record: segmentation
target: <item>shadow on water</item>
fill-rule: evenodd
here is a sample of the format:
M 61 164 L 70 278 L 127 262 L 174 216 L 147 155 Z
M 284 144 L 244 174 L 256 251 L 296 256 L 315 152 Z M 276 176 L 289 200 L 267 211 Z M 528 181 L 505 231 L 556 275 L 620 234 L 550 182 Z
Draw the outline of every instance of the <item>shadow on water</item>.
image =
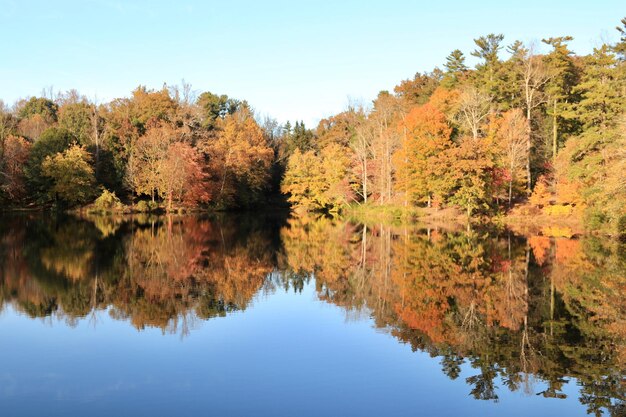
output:
M 371 317 L 378 328 L 385 329 L 399 341 L 439 359 L 442 371 L 452 380 L 460 377 L 462 365 L 469 364 L 476 372 L 465 380 L 474 399 L 498 401 L 497 383 L 511 390 L 532 392 L 535 381 L 545 382 L 546 388 L 536 395 L 565 399 L 564 385 L 574 377 L 580 386 L 580 400 L 592 414 L 608 410 L 611 415 L 624 415 L 626 340 L 626 253 L 620 244 L 591 237 L 571 239 L 542 236 L 518 236 L 509 232 L 463 231 L 383 225 L 367 226 L 323 218 L 286 218 L 264 214 L 196 217 L 98 217 L 81 219 L 34 214 L 3 218 L 0 227 L 0 302 L 33 318 L 55 316 L 72 325 L 83 319 L 91 319 L 96 311 L 107 310 L 112 318 L 127 321 L 138 329 L 152 327 L 183 335 L 193 330 L 191 323 L 245 310 L 258 294 L 280 291 L 299 292 L 307 285 L 314 285 L 318 299 L 343 308 L 350 317 Z

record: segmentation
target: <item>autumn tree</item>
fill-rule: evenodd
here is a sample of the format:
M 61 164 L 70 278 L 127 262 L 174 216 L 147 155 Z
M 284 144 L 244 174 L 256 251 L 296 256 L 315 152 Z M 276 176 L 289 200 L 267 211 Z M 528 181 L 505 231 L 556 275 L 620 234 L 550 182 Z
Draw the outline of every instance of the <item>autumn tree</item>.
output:
M 58 115 L 58 121 L 59 127 L 63 128 L 71 132 L 80 144 L 88 145 L 92 142 L 93 132 L 92 114 L 93 112 L 92 106 L 83 98 L 76 98 L 67 101 L 59 108 Z
M 376 194 L 379 205 L 380 204 L 390 203 L 393 196 L 393 181 L 394 169 L 392 161 L 393 155 L 400 143 L 400 136 L 396 126 L 401 110 L 398 99 L 387 92 L 384 91 L 379 93 L 378 97 L 374 102 L 374 108 L 368 117 L 373 127 L 374 134 L 370 148 L 376 168 L 371 170 L 372 174 L 372 183 L 373 187 L 372 192 Z
M 321 149 L 331 144 L 337 144 L 346 147 L 350 145 L 354 140 L 356 133 L 356 126 L 364 119 L 364 113 L 362 109 L 349 108 L 348 110 L 320 121 L 316 129 L 316 138 L 317 146 Z
M 529 133 L 527 137 L 527 160 L 526 165 L 527 187 L 528 193 L 531 193 L 532 181 L 531 159 L 533 147 L 533 111 L 545 101 L 545 97 L 543 93 L 544 88 L 550 79 L 550 75 L 546 70 L 543 58 L 534 53 L 534 47 L 519 49 L 521 68 L 520 67 L 521 81 L 521 85 L 526 113 L 526 117 L 528 121 Z
M 23 199 L 26 195 L 26 187 L 24 175 L 24 168 L 28 160 L 31 146 L 30 142 L 19 136 L 10 135 L 5 139 L 4 146 L 4 150 L 0 158 L 0 198 L 5 197 L 10 200 L 15 202 Z
M 350 200 L 350 180 L 348 176 L 350 161 L 346 153 L 346 148 L 338 144 L 329 144 L 317 155 L 311 150 L 303 154 L 297 149 L 289 159 L 283 183 L 281 188 L 282 192 L 288 195 L 288 201 L 307 210 L 318 211 L 336 212 Z
M 166 176 L 164 170 L 164 165 L 167 158 L 170 145 L 180 140 L 179 131 L 167 124 L 162 125 L 156 125 L 148 129 L 146 133 L 137 139 L 132 149 L 128 162 L 126 180 L 133 191 L 138 195 L 148 195 L 154 203 L 160 192 L 166 194 L 168 190 L 161 190 L 163 183 L 163 177 Z
M 374 143 L 375 134 L 375 129 L 373 123 L 370 119 L 363 117 L 354 127 L 355 132 L 353 140 L 350 145 L 354 161 L 354 171 L 357 177 L 355 190 L 361 201 L 367 203 L 371 192 L 369 185 L 371 181 L 372 163 L 373 152 L 372 147 Z
M 425 104 L 434 91 L 439 85 L 443 77 L 442 71 L 437 68 L 430 73 L 423 73 L 425 74 L 416 73 L 412 80 L 403 80 L 394 89 L 394 91 L 398 97 L 409 105 L 418 105 Z
M 51 179 L 53 184 L 49 192 L 53 195 L 55 200 L 60 199 L 71 205 L 82 204 L 89 202 L 95 196 L 95 179 L 91 156 L 84 147 L 74 144 L 62 153 L 58 153 L 53 156 L 47 156 L 42 165 L 42 174 Z
M 449 201 L 466 209 L 468 219 L 478 209 L 488 209 L 491 201 L 494 163 L 490 148 L 490 144 L 484 141 L 476 141 L 466 136 L 457 147 L 450 148 L 445 154 L 448 166 L 447 174 L 445 180 L 450 191 Z
M 420 202 L 426 200 L 429 207 L 435 194 L 440 191 L 438 184 L 441 178 L 438 171 L 441 167 L 441 162 L 438 158 L 441 153 L 452 145 L 451 138 L 452 130 L 448 124 L 445 115 L 438 111 L 432 104 L 428 103 L 414 108 L 406 116 L 403 126 L 407 131 L 406 138 L 394 156 L 394 160 L 397 170 L 395 177 L 400 189 L 406 192 L 409 202 Z
M 203 169 L 204 160 L 200 152 L 186 143 L 180 142 L 174 142 L 169 145 L 164 159 L 160 168 L 160 175 L 158 188 L 160 196 L 167 201 L 167 207 L 168 211 L 172 210 L 174 201 L 187 205 L 195 206 L 199 203 L 205 203 L 209 201 L 209 196 L 206 185 L 206 175 Z
M 473 86 L 466 86 L 461 92 L 458 102 L 458 108 L 457 119 L 462 126 L 471 134 L 474 140 L 478 140 L 483 134 L 483 128 L 490 113 L 492 98 Z
M 31 148 L 28 160 L 24 168 L 24 172 L 28 188 L 31 193 L 33 198 L 41 202 L 49 201 L 49 192 L 53 185 L 51 178 L 43 174 L 42 169 L 42 164 L 47 157 L 51 157 L 68 149 L 76 141 L 73 135 L 68 130 L 57 128 L 50 128 L 44 132 Z
M 49 99 L 42 97 L 32 97 L 27 101 L 22 101 L 17 104 L 17 115 L 19 119 L 18 130 L 19 135 L 26 137 L 32 140 L 37 140 L 44 131 L 50 127 L 54 126 L 57 121 L 58 111 L 58 105 Z
M 502 164 L 508 171 L 508 204 L 511 208 L 514 185 L 518 183 L 520 178 L 523 178 L 527 149 L 527 137 L 529 134 L 528 121 L 520 109 L 513 109 L 504 113 L 498 123 L 496 134 L 496 140 L 502 149 L 501 154 Z
M 274 155 L 272 148 L 268 145 L 262 130 L 252 116 L 251 112 L 247 107 L 243 107 L 234 113 L 219 121 L 215 134 L 210 136 L 200 145 L 202 150 L 208 156 L 208 167 L 211 174 L 211 183 L 209 192 L 216 204 L 223 206 L 241 205 L 245 206 L 258 202 L 260 195 L 268 184 L 270 169 Z
M 302 153 L 297 148 L 288 159 L 285 175 L 281 185 L 281 191 L 288 196 L 288 201 L 296 207 L 300 206 L 306 209 L 316 207 L 316 196 L 321 188 L 323 188 L 320 170 L 319 160 L 313 151 L 309 151 Z

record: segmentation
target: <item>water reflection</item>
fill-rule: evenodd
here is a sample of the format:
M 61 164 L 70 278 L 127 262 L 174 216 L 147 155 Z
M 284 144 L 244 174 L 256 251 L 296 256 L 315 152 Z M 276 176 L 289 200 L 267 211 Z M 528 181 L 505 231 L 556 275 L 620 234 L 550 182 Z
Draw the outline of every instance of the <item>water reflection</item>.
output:
M 618 243 L 591 237 L 572 239 L 537 236 L 521 237 L 507 232 L 451 231 L 380 225 L 359 225 L 322 218 L 297 218 L 286 221 L 274 218 L 227 217 L 223 218 L 172 217 L 98 218 L 88 219 L 56 218 L 35 215 L 5 218 L 0 226 L 0 302 L 34 318 L 56 316 L 73 325 L 80 319 L 97 320 L 97 312 L 105 312 L 115 319 L 128 321 L 138 329 L 153 327 L 185 336 L 196 322 L 245 310 L 257 294 L 276 291 L 300 292 L 305 285 L 314 283 L 318 299 L 344 308 L 350 317 L 371 317 L 377 327 L 391 333 L 398 340 L 439 359 L 442 371 L 451 379 L 460 378 L 462 364 L 470 364 L 475 373 L 465 379 L 470 394 L 477 399 L 498 401 L 497 385 L 553 398 L 567 398 L 563 388 L 573 377 L 581 387 L 579 399 L 595 415 L 607 409 L 611 415 L 623 415 L 625 395 L 626 333 L 626 251 Z M 537 381 L 545 382 L 547 388 L 536 394 Z

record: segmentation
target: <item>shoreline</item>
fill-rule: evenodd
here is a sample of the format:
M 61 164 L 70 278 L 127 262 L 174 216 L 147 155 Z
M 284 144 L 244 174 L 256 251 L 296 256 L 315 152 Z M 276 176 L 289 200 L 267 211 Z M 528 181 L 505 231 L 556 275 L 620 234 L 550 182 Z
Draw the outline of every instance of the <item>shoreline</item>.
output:
M 487 226 L 504 227 L 516 233 L 524 235 L 542 235 L 556 237 L 571 237 L 584 234 L 589 235 L 605 236 L 615 239 L 619 239 L 619 233 L 606 230 L 594 230 L 584 223 L 581 215 L 553 216 L 542 213 L 532 214 L 523 214 L 519 207 L 506 213 L 490 216 L 482 215 L 469 218 L 460 210 L 450 207 L 441 209 L 418 207 L 408 207 L 392 205 L 349 205 L 339 213 L 332 214 L 331 217 L 369 225 L 378 223 L 395 224 L 408 224 L 432 226 L 445 229 L 462 229 L 472 226 Z M 123 209 L 97 210 L 89 206 L 68 210 L 56 210 L 50 207 L 42 206 L 30 207 L 7 207 L 0 209 L 0 214 L 39 213 L 63 213 L 81 216 L 100 216 L 105 217 L 143 215 L 165 216 L 170 215 L 214 215 L 256 213 L 281 214 L 285 216 L 324 215 L 329 214 L 310 212 L 294 207 L 290 208 L 282 206 L 265 206 L 250 208 L 229 209 L 217 208 L 178 208 L 169 212 L 161 207 L 151 211 L 138 211 L 127 205 Z

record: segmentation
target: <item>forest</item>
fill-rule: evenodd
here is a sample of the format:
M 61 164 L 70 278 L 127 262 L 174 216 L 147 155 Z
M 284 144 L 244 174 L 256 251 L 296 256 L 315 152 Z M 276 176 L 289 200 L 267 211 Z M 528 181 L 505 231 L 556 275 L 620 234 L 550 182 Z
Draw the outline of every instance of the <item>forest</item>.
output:
M 259 116 L 247 101 L 208 92 L 197 93 L 188 83 L 155 90 L 140 86 L 128 97 L 97 104 L 73 90 L 56 95 L 51 90 L 0 108 L 0 208 L 49 207 L 62 209 L 88 206 L 95 210 L 174 211 L 194 209 L 232 210 L 261 206 L 291 206 L 294 210 L 341 213 L 355 207 L 392 207 L 403 210 L 454 208 L 465 216 L 487 218 L 516 211 L 525 215 L 574 216 L 583 219 L 590 229 L 626 234 L 626 17 L 617 28 L 621 40 L 614 44 L 600 44 L 587 56 L 576 55 L 569 47 L 571 36 L 549 37 L 536 44 L 505 42 L 503 34 L 490 34 L 476 38 L 474 51 L 453 50 L 447 57 L 443 66 L 402 81 L 392 91 L 381 91 L 371 105 L 353 103 L 344 111 L 321 121 L 313 130 L 301 122 L 280 124 L 275 118 Z M 465 52 L 479 60 L 473 69 L 466 65 Z

